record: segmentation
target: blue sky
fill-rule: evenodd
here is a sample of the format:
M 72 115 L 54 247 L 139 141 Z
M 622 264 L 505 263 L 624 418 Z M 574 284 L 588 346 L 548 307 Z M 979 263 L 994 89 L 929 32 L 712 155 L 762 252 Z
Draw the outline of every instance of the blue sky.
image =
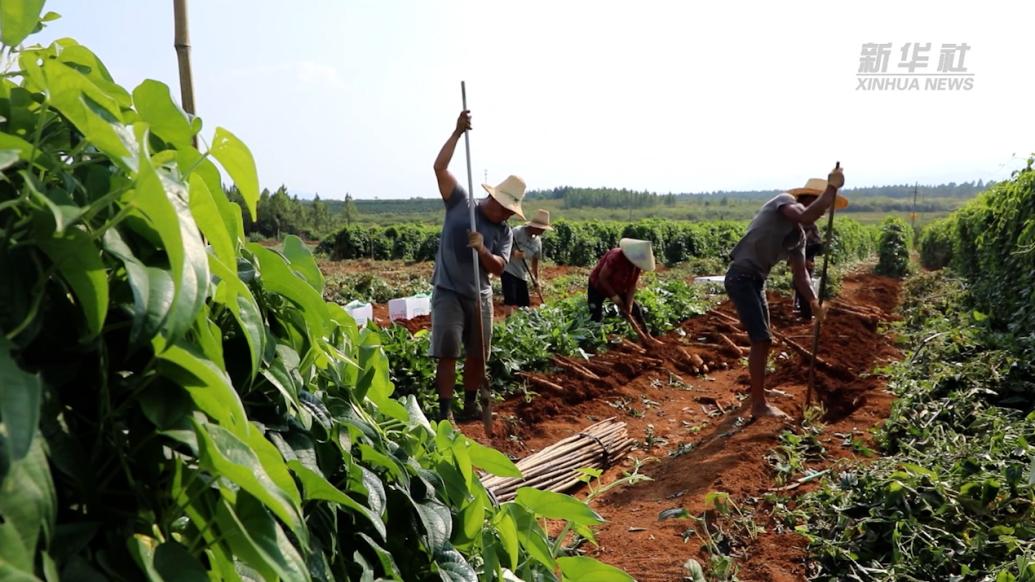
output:
M 666 192 L 793 187 L 843 161 L 849 185 L 1003 179 L 1034 150 L 1030 110 L 1035 77 L 1028 73 L 1035 42 L 1028 28 L 1035 17 L 1035 3 L 1000 4 L 935 1 L 843 3 L 539 1 L 508 3 L 494 1 L 284 0 L 195 0 L 190 3 L 196 101 L 208 138 L 216 126 L 227 127 L 248 143 L 256 157 L 263 186 L 328 197 L 400 197 L 436 195 L 431 161 L 451 130 L 460 107 L 459 80 L 466 79 L 475 128 L 471 135 L 475 181 L 499 182 L 510 173 L 521 175 L 532 189 L 567 185 L 624 187 Z M 32 40 L 43 42 L 70 35 L 97 52 L 121 84 L 131 87 L 148 77 L 167 82 L 178 95 L 171 0 L 48 0 L 46 8 L 64 16 Z M 943 43 L 968 43 L 965 65 L 974 83 L 971 91 L 861 91 L 856 88 L 863 43 L 893 43 L 890 70 L 895 70 L 904 43 L 932 43 L 930 71 Z M 465 172 L 462 145 L 451 167 L 459 177 Z

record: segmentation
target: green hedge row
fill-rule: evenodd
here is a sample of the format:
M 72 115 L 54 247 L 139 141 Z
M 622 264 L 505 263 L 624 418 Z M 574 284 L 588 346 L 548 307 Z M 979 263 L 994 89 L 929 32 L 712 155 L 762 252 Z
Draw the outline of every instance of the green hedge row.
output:
M 652 219 L 629 223 L 610 221 L 573 222 L 559 221 L 543 239 L 545 257 L 558 264 L 578 266 L 592 266 L 608 250 L 616 247 L 620 239 L 626 237 L 652 241 L 658 261 L 667 264 L 674 264 L 697 258 L 716 258 L 725 260 L 746 229 L 746 222 L 722 221 L 693 222 L 658 219 Z M 435 226 L 404 224 L 385 227 L 352 225 L 344 228 L 321 243 L 320 250 L 337 260 L 365 258 L 416 261 L 434 260 L 441 228 Z M 837 220 L 831 260 L 837 263 L 863 258 L 875 252 L 879 230 L 873 226 L 864 226 L 852 220 Z
M 925 265 L 933 268 L 949 265 L 971 282 L 973 294 L 980 307 L 1000 324 L 1007 325 L 1012 332 L 1035 329 L 1035 295 L 1032 291 L 1035 278 L 1035 170 L 1032 166 L 1035 159 L 1029 159 L 1026 168 L 1016 173 L 1012 179 L 997 184 L 946 219 L 927 228 L 921 238 L 921 255 Z

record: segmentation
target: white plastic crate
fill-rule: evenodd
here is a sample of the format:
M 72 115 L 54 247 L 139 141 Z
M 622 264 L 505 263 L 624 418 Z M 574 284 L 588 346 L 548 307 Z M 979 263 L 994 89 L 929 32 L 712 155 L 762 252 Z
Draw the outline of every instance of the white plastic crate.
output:
M 363 302 L 357 300 L 351 302 L 345 306 L 346 311 L 354 318 L 358 326 L 364 326 L 369 320 L 373 319 L 373 313 L 372 304 Z
M 388 302 L 389 316 L 391 320 L 408 320 L 420 316 L 430 314 L 430 295 L 420 294 L 415 296 L 393 299 Z

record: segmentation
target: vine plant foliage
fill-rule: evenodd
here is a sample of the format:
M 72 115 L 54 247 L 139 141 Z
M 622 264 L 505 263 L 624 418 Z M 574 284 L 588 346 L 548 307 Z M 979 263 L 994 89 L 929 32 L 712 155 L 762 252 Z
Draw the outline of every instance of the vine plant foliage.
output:
M 43 0 L 5 0 L 0 6 L 0 29 L 6 73 L 0 78 L 0 534 L 0 578 L 7 580 L 184 580 L 561 579 L 628 580 L 624 573 L 586 557 L 564 557 L 539 525 L 540 517 L 564 520 L 589 540 L 600 516 L 570 497 L 528 489 L 513 503 L 493 505 L 475 469 L 502 475 L 518 474 L 509 459 L 458 434 L 447 424 L 428 423 L 412 398 L 395 400 L 378 331 L 360 331 L 342 308 L 322 300 L 323 279 L 306 247 L 289 238 L 280 252 L 245 242 L 240 208 L 226 199 L 217 162 L 233 180 L 252 216 L 260 192 L 251 152 L 231 132 L 217 127 L 207 149 L 191 146 L 202 122 L 181 112 L 164 84 L 147 80 L 130 92 L 117 85 L 95 54 L 71 39 L 20 49 L 26 37 L 57 15 L 40 16 Z

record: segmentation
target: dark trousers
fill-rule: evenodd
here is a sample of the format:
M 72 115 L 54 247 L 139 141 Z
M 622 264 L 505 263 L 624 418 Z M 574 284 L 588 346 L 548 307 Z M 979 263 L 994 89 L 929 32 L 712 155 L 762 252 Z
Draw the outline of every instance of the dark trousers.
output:
M 803 298 L 795 285 L 794 296 L 794 307 L 804 319 L 811 320 L 813 316 L 812 307 L 808 300 Z M 807 269 L 811 279 L 814 272 L 814 259 L 822 250 L 822 245 L 813 245 L 809 244 L 806 249 L 806 264 L 809 265 Z
M 587 288 L 587 299 L 592 320 L 596 322 L 602 321 L 603 313 L 603 301 L 608 298 L 601 292 L 591 285 Z M 632 315 L 635 321 L 646 331 L 647 327 L 642 310 L 639 304 L 634 302 L 632 309 Z
M 503 304 L 511 306 L 526 307 L 531 306 L 528 283 L 523 279 L 515 276 L 505 271 L 501 276 L 501 284 L 503 295 Z

